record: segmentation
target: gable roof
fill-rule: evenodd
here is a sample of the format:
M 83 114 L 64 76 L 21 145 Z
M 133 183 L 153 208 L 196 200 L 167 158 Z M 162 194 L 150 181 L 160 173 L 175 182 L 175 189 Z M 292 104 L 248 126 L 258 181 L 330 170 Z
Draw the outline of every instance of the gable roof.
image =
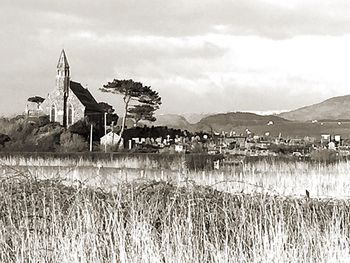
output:
M 74 93 L 81 103 L 85 106 L 87 111 L 102 112 L 103 112 L 102 108 L 100 106 L 89 91 L 83 87 L 80 83 L 72 81 L 70 81 L 70 88 L 73 93 Z

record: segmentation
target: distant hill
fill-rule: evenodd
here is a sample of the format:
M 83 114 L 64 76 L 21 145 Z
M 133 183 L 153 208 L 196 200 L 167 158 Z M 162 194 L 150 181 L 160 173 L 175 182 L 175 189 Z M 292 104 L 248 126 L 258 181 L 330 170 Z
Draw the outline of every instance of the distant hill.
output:
M 203 118 L 198 122 L 193 124 L 193 123 L 188 122 L 186 118 L 180 115 L 176 114 L 163 114 L 156 116 L 157 120 L 150 125 L 159 126 L 167 126 L 171 128 L 194 131 L 209 131 L 212 129 L 218 131 L 229 131 L 236 127 L 261 126 L 266 126 L 271 121 L 275 125 L 277 124 L 289 122 L 289 121 L 277 116 L 273 115 L 260 115 L 252 113 L 240 112 L 231 112 L 227 113 L 213 114 Z
M 330 121 L 325 119 L 323 124 L 321 120 L 317 123 L 294 121 L 287 120 L 279 116 L 271 115 L 260 115 L 252 113 L 240 112 L 233 112 L 229 113 L 212 115 L 202 119 L 199 123 L 192 125 L 192 130 L 217 131 L 224 131 L 228 132 L 233 131 L 237 134 L 245 134 L 247 128 L 253 133 L 259 135 L 263 135 L 267 133 L 274 137 L 281 135 L 285 138 L 303 138 L 307 136 L 318 138 L 320 138 L 321 134 L 336 134 L 340 135 L 344 138 L 348 138 L 350 133 L 350 122 L 345 119 L 339 119 L 340 124 L 336 121 Z M 271 121 L 273 125 L 267 125 Z
M 278 115 L 280 117 L 290 120 L 298 121 L 302 121 L 321 120 L 321 119 L 325 120 L 339 120 L 350 119 L 350 94 L 345 96 L 341 96 L 332 98 L 324 101 L 320 103 L 309 106 L 303 107 L 289 112 L 285 112 Z
M 252 113 L 242 112 L 230 112 L 228 113 L 223 113 L 211 115 L 202 119 L 200 122 L 195 125 L 196 130 L 208 130 L 212 129 L 217 130 L 231 130 L 236 127 L 249 126 L 260 126 L 258 125 L 266 126 L 271 121 L 274 125 L 284 123 L 288 123 L 289 121 L 280 117 L 273 115 L 260 115 Z
M 164 114 L 156 116 L 158 121 L 147 125 L 164 126 L 171 128 L 193 131 L 213 131 L 217 132 L 224 131 L 228 132 L 233 131 L 237 134 L 245 134 L 247 128 L 253 133 L 259 135 L 263 135 L 268 132 L 272 136 L 276 137 L 280 134 L 285 138 L 291 137 L 292 138 L 302 138 L 306 136 L 311 136 L 316 138 L 320 138 L 321 134 L 336 134 L 340 135 L 344 138 L 348 138 L 350 133 L 350 121 L 344 118 L 335 120 L 331 119 L 320 118 L 317 123 L 287 120 L 275 115 L 259 115 L 254 113 L 240 112 L 231 112 L 227 113 L 213 114 L 202 119 L 197 123 L 193 124 L 189 123 L 185 117 L 175 114 Z
M 182 114 L 190 124 L 194 124 L 199 122 L 202 119 L 213 114 L 208 113 L 184 113 L 186 114 Z
M 159 126 L 166 126 L 170 128 L 181 129 L 183 130 L 190 129 L 191 125 L 186 119 L 186 118 L 180 115 L 176 114 L 162 114 L 156 116 L 157 120 L 150 125 Z

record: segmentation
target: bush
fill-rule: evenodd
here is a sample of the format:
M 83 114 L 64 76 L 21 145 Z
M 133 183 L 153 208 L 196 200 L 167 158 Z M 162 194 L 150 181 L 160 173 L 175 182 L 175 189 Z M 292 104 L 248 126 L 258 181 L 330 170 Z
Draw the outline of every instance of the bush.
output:
M 74 134 L 70 132 L 63 132 L 60 137 L 61 151 L 64 152 L 78 152 L 87 151 L 88 149 L 88 144 L 84 139 L 83 137 L 77 134 Z
M 192 143 L 191 152 L 194 153 L 202 153 L 204 152 L 202 143 L 198 142 L 194 142 Z
M 117 145 L 107 145 L 106 148 L 104 144 L 100 144 L 99 147 L 100 151 L 103 152 L 106 150 L 106 152 L 118 152 L 122 149 L 120 149 L 121 147 Z
M 269 150 L 278 154 L 282 154 L 286 155 L 291 154 L 294 152 L 309 152 L 309 150 L 310 146 L 294 145 L 281 145 L 271 144 L 269 148 Z
M 11 139 L 8 135 L 0 133 L 0 144 L 3 148 L 5 145 L 5 143 L 11 141 Z
M 91 123 L 85 118 L 85 119 L 80 120 L 70 126 L 68 130 L 73 134 L 74 134 L 78 135 L 82 137 L 86 140 L 88 140 L 90 136 Z M 95 124 L 93 127 L 93 140 L 96 141 L 101 137 L 101 132 Z

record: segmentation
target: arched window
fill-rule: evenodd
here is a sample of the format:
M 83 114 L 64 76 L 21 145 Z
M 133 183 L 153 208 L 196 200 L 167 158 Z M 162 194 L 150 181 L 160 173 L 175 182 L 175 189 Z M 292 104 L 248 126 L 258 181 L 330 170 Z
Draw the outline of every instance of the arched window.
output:
M 67 124 L 68 126 L 72 125 L 74 121 L 74 117 L 73 110 L 74 110 L 72 105 L 70 104 L 68 105 L 67 116 Z
M 53 103 L 51 106 L 50 115 L 50 121 L 52 122 L 56 122 L 56 107 Z

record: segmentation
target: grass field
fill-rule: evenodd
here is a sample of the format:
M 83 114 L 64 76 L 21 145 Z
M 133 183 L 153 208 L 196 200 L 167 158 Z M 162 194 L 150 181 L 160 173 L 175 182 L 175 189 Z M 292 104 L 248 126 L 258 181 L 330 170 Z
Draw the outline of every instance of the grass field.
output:
M 69 173 L 64 176 L 52 167 L 56 174 L 45 174 L 48 170 L 37 168 L 37 175 L 27 167 L 21 171 L 15 165 L 13 170 L 3 165 L 3 174 L 0 179 L 0 262 L 350 262 L 350 239 L 350 202 L 340 196 L 347 196 L 349 188 L 347 177 L 349 163 L 345 162 L 328 166 L 295 162 L 265 162 L 261 161 L 237 167 L 229 172 L 215 171 L 181 172 L 136 170 L 133 178 L 131 170 L 116 173 L 110 168 L 103 173 L 100 166 L 84 171 L 85 167 L 72 172 L 77 177 L 71 177 Z M 311 192 L 311 199 L 305 196 L 306 188 Z M 128 172 L 129 178 L 124 177 Z

